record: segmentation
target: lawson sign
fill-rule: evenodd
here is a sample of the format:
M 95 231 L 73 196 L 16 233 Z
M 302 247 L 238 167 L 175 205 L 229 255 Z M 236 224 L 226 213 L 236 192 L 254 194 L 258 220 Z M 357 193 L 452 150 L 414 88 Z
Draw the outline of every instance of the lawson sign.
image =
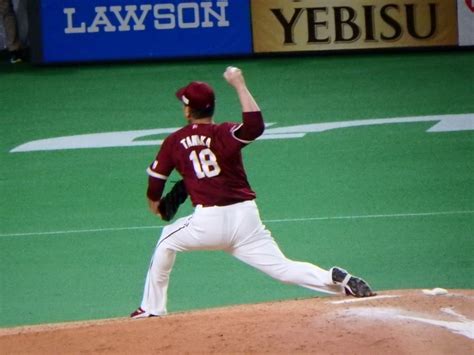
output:
M 252 50 L 249 0 L 93 0 L 89 1 L 79 0 L 39 0 L 40 23 L 40 42 L 39 61 L 49 63 L 60 62 L 168 58 L 195 57 L 250 54 Z

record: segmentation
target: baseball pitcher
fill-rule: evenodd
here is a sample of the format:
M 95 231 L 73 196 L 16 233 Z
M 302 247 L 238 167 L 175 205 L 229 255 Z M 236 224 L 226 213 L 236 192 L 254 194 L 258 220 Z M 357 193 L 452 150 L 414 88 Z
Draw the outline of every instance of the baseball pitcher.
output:
M 167 293 L 169 278 L 177 252 L 197 250 L 222 250 L 253 267 L 284 283 L 295 284 L 317 291 L 333 294 L 345 294 L 357 297 L 366 297 L 374 295 L 368 284 L 360 278 L 351 275 L 342 268 L 336 267 L 326 270 L 309 263 L 290 260 L 284 256 L 269 231 L 262 223 L 256 202 L 256 195 L 249 184 L 243 164 L 241 151 L 263 133 L 265 126 L 260 108 L 247 88 L 242 71 L 234 67 L 228 67 L 224 73 L 224 78 L 235 90 L 242 108 L 242 123 L 225 122 L 220 124 L 214 122 L 215 95 L 213 89 L 205 82 L 193 82 L 177 91 L 176 95 L 183 105 L 183 112 L 187 125 L 168 136 L 164 141 L 155 159 L 147 171 L 149 176 L 147 193 L 149 209 L 167 222 L 172 219 L 181 203 L 189 196 L 194 207 L 194 214 L 179 219 L 163 228 L 150 264 L 146 278 L 142 302 L 139 308 L 131 314 L 132 319 L 166 315 Z M 166 196 L 162 197 L 166 181 L 175 168 L 182 178 Z

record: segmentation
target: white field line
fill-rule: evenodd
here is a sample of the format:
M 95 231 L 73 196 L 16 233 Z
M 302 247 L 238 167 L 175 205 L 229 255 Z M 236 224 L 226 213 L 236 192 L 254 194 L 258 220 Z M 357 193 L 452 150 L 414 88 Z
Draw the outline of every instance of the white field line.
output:
M 398 298 L 401 296 L 397 295 L 379 295 L 381 296 L 376 296 L 360 298 L 352 298 L 348 300 L 332 301 L 327 302 L 327 303 L 334 304 L 344 304 L 351 303 L 366 302 L 381 299 L 394 298 Z
M 164 225 L 158 225 L 154 226 L 136 226 L 124 227 L 106 228 L 88 229 L 66 230 L 43 232 L 16 233 L 6 234 L 0 234 L 0 237 L 23 236 L 31 236 L 54 235 L 64 234 L 87 233 L 95 233 L 106 232 L 125 231 L 130 230 L 153 229 L 158 229 L 164 227 Z
M 311 221 L 337 220 L 358 219 L 365 219 L 388 218 L 407 218 L 412 217 L 435 216 L 449 215 L 466 214 L 473 214 L 474 211 L 470 210 L 464 211 L 444 211 L 430 212 L 410 213 L 388 214 L 361 215 L 343 216 L 317 217 L 296 218 L 292 219 L 282 219 L 266 220 L 263 222 L 269 223 L 288 222 Z
M 290 223 L 295 222 L 318 221 L 343 220 L 375 219 L 388 218 L 407 218 L 433 216 L 458 215 L 474 214 L 474 210 L 468 210 L 464 211 L 443 211 L 431 212 L 409 213 L 387 214 L 361 215 L 339 216 L 315 217 L 290 218 L 284 219 L 273 219 L 263 220 L 264 223 Z M 140 226 L 118 227 L 104 228 L 88 229 L 66 230 L 43 232 L 15 233 L 8 233 L 0 234 L 0 237 L 34 236 L 55 235 L 69 234 L 86 233 L 99 233 L 104 232 L 127 231 L 150 229 L 159 229 L 164 227 L 164 225 L 157 225 L 153 226 Z

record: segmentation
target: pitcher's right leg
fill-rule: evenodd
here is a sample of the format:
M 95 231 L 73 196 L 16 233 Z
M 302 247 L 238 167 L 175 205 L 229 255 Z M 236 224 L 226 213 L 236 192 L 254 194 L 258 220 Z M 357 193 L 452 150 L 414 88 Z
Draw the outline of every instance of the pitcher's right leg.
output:
M 330 271 L 325 270 L 311 263 L 295 261 L 286 258 L 268 231 L 264 230 L 257 238 L 251 238 L 253 240 L 237 247 L 230 253 L 240 260 L 257 269 L 282 282 L 297 285 L 317 291 L 333 294 L 344 294 L 344 289 L 341 285 L 335 284 Z

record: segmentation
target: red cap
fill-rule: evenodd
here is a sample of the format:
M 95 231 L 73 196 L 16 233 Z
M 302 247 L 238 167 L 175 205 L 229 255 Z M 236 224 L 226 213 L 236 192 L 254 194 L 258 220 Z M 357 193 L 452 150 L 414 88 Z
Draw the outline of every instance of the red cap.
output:
M 204 82 L 195 81 L 188 84 L 187 86 L 180 89 L 176 92 L 176 97 L 186 105 L 196 109 L 205 109 L 209 108 L 214 107 L 215 101 L 215 97 L 214 92 L 211 86 Z

